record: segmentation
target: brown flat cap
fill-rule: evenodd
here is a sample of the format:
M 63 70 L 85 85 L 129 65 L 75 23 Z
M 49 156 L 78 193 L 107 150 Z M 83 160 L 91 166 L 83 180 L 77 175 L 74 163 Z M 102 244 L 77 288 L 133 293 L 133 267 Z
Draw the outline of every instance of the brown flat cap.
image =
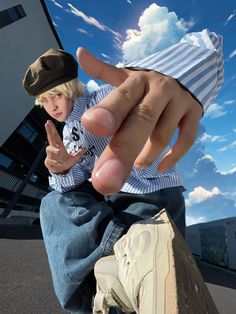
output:
M 61 84 L 71 80 L 78 76 L 78 65 L 76 61 L 72 55 L 64 51 L 65 50 L 51 48 L 42 55 L 33 63 L 29 67 L 26 72 L 22 83 L 29 95 L 33 96 L 37 96 Z

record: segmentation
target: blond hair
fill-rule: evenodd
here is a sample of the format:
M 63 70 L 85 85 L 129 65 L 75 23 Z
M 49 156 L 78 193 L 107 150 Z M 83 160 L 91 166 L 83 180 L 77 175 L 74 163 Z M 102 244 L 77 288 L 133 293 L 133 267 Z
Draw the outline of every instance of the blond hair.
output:
M 78 97 L 83 95 L 84 93 L 84 87 L 82 83 L 76 78 L 69 81 L 55 87 L 37 96 L 35 100 L 35 104 L 41 106 L 42 106 L 42 101 L 43 97 L 48 96 L 53 96 L 57 94 L 59 92 L 65 95 L 68 99 L 73 100 L 74 100 Z

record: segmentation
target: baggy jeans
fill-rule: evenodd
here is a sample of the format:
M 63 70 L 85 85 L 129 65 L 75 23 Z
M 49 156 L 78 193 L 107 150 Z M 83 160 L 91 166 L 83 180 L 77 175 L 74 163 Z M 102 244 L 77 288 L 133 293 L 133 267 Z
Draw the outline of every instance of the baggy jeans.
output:
M 44 241 L 51 271 L 55 292 L 63 309 L 72 313 L 85 314 L 92 314 L 92 302 L 96 285 L 93 270 L 95 264 L 97 260 L 104 256 L 113 254 L 113 247 L 115 243 L 125 232 L 132 224 L 139 220 L 151 218 L 165 207 L 171 217 L 183 235 L 185 235 L 185 207 L 183 193 L 184 188 L 182 186 L 163 189 L 149 194 L 130 194 L 121 192 L 111 196 L 104 197 L 94 190 L 90 182 L 87 181 L 76 190 L 69 192 L 62 193 L 54 191 L 49 193 L 42 201 L 40 211 L 40 219 Z

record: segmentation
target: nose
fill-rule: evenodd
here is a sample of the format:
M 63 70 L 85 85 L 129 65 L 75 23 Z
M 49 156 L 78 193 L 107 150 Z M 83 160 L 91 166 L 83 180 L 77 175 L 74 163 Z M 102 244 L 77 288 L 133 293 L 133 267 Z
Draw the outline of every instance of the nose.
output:
M 58 108 L 58 106 L 54 98 L 52 97 L 50 97 L 48 101 L 49 101 L 49 104 L 52 112 L 55 112 Z
M 58 107 L 56 104 L 53 104 L 52 110 L 55 111 L 59 108 Z

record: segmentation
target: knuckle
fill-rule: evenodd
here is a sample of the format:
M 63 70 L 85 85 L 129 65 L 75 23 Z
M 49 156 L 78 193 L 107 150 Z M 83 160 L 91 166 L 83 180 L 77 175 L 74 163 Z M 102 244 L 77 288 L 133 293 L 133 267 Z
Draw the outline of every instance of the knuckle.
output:
M 195 141 L 195 137 L 196 139 L 195 135 L 187 134 L 189 135 L 185 135 L 183 138 L 183 140 L 185 144 L 187 147 L 191 147 L 194 143 Z
M 106 80 L 106 74 L 105 67 L 103 66 L 99 66 L 97 69 L 97 71 L 94 71 L 92 76 L 96 79 L 104 81 Z
M 49 162 L 47 158 L 46 158 L 44 162 L 44 165 L 47 167 L 45 168 L 49 168 Z
M 179 86 L 175 79 L 171 77 L 163 76 L 160 78 L 159 79 L 158 84 L 163 93 L 170 94 L 171 92 L 172 96 L 177 91 L 177 87 Z
M 149 158 L 147 155 L 147 157 L 143 156 L 142 159 L 138 159 L 135 163 L 135 166 L 139 168 L 141 170 L 146 168 L 150 166 L 151 166 L 155 159 L 154 160 Z
M 134 160 L 140 152 L 141 148 L 140 150 L 139 144 L 138 146 L 137 143 L 134 143 L 134 145 L 130 145 L 130 141 L 125 137 L 121 135 L 118 134 L 110 141 L 109 146 L 110 149 L 115 152 L 126 152 L 126 157 L 127 155 L 126 162 L 129 162 L 133 158 L 132 165 Z
M 130 101 L 131 95 L 129 90 L 124 87 L 118 87 L 118 89 L 117 89 L 119 94 L 124 98 L 129 101 Z
M 116 151 L 125 150 L 129 150 L 130 145 L 126 140 L 121 138 L 121 137 L 116 136 L 116 138 L 113 138 L 110 143 L 109 146 L 110 146 L 112 150 Z
M 142 71 L 133 71 L 131 75 L 132 78 L 137 81 L 137 83 L 141 81 L 145 81 L 148 75 L 148 73 L 149 73 L 151 72 L 147 72 L 140 70 Z
M 171 135 L 167 133 L 160 133 L 158 136 L 157 141 L 160 146 L 164 147 L 168 145 L 171 139 Z
M 173 166 L 176 165 L 181 158 L 183 156 L 180 156 L 175 154 L 173 155 L 172 155 L 171 159 L 171 163 L 169 163 Z
M 155 116 L 154 112 L 153 112 L 148 104 L 144 103 L 141 104 L 135 108 L 133 113 L 137 116 L 142 120 L 149 122 L 153 122 L 155 120 Z

